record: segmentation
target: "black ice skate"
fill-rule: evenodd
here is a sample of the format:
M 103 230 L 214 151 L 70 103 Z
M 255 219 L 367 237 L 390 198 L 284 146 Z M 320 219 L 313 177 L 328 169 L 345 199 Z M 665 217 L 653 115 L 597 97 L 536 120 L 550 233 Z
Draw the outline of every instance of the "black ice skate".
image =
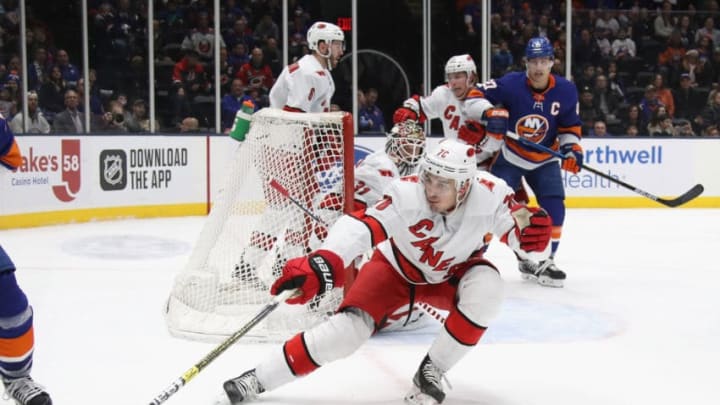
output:
M 5 387 L 5 393 L 4 397 L 15 400 L 18 405 L 52 405 L 52 401 L 49 395 L 43 387 L 27 376 L 15 379 L 2 379 Z
M 563 287 L 564 281 L 566 278 L 566 274 L 555 265 L 553 259 L 551 258 L 538 263 L 528 260 L 521 260 L 519 263 L 519 270 L 523 279 L 538 282 L 540 285 L 559 288 Z
M 257 378 L 254 369 L 252 369 L 233 379 L 227 381 L 223 384 L 223 388 L 231 404 L 233 405 L 254 400 L 265 390 Z
M 443 390 L 442 381 L 444 378 L 444 373 L 434 365 L 427 354 L 421 364 L 413 379 L 414 386 L 405 398 L 405 403 L 413 405 L 436 405 L 442 403 L 446 395 Z M 447 384 L 447 379 L 444 380 Z

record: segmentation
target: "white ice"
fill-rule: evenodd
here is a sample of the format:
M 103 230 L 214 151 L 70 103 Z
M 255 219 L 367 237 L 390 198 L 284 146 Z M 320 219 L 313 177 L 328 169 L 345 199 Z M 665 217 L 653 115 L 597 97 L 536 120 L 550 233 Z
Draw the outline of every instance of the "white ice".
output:
M 720 268 L 716 249 L 720 249 L 720 210 L 658 208 L 627 210 L 569 210 L 557 262 L 569 275 L 564 289 L 547 288 L 521 281 L 513 256 L 505 246 L 494 244 L 488 254 L 504 275 L 507 297 L 502 312 L 479 345 L 447 375 L 453 387 L 444 403 L 509 405 L 720 404 Z M 166 331 L 162 309 L 176 272 L 183 267 L 205 218 L 184 218 L 119 221 L 0 231 L 0 242 L 18 266 L 17 277 L 35 309 L 36 348 L 33 378 L 47 386 L 57 405 L 115 405 L 146 404 L 211 350 L 215 345 L 172 338 Z M 310 376 L 262 396 L 261 404 L 401 404 L 412 376 L 430 344 L 435 325 L 417 333 L 374 337 L 353 356 L 326 366 Z M 254 366 L 274 345 L 240 343 L 226 352 L 168 400 L 166 404 L 209 405 L 220 391 L 222 382 Z

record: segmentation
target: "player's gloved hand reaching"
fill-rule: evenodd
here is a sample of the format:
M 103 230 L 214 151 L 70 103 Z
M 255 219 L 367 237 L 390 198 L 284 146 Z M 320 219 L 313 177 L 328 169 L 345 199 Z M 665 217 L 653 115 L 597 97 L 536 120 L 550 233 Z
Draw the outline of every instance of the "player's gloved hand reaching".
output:
M 473 120 L 466 120 L 464 124 L 458 129 L 458 139 L 459 139 L 470 145 L 477 145 L 481 143 L 487 133 L 483 124 L 477 121 Z
M 503 137 L 507 133 L 509 124 L 508 122 L 509 118 L 509 113 L 507 109 L 501 108 L 490 108 L 485 110 L 482 116 L 482 122 L 484 123 L 486 131 L 491 135 L 498 137 Z
M 561 146 L 560 151 L 565 157 L 562 162 L 561 168 L 572 173 L 578 173 L 581 169 L 583 162 L 583 150 L 580 144 L 576 143 L 569 143 Z
M 419 96 L 415 95 L 408 99 L 403 103 L 403 106 L 396 109 L 393 115 L 393 123 L 396 124 L 409 120 L 421 123 L 422 124 L 426 119 L 425 115 L 421 111 L 420 101 Z
M 344 283 L 344 271 L 342 259 L 334 253 L 327 250 L 319 250 L 306 256 L 288 260 L 283 269 L 282 275 L 272 284 L 270 292 L 273 296 L 285 290 L 298 288 L 302 294 L 289 298 L 286 302 L 290 304 L 304 304 L 316 296 L 337 287 L 342 287 Z
M 542 252 L 546 249 L 551 237 L 552 225 L 552 221 L 550 217 L 542 208 L 536 207 L 529 207 L 519 204 L 511 208 L 511 214 L 515 220 L 516 225 L 515 229 L 515 233 L 520 245 L 521 249 L 527 252 Z

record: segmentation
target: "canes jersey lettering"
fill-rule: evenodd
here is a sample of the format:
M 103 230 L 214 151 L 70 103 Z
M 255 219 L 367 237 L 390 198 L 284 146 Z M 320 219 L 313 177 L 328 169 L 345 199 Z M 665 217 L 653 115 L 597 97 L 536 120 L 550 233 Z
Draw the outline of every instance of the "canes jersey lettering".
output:
M 322 67 L 314 55 L 305 55 L 295 63 L 284 68 L 271 90 L 269 95 L 270 107 L 278 109 L 288 109 L 294 111 L 300 111 L 312 113 L 329 111 L 332 97 L 335 89 L 334 83 L 330 71 Z
M 457 139 L 457 133 L 459 128 L 469 119 L 480 121 L 484 111 L 492 106 L 488 101 L 483 98 L 482 93 L 475 88 L 471 88 L 464 100 L 459 100 L 454 94 L 447 84 L 435 88 L 429 96 L 420 98 L 421 110 L 428 119 L 437 118 L 441 118 L 443 127 L 443 133 L 445 138 L 450 138 Z
M 478 257 L 485 243 L 484 237 L 487 232 L 498 236 L 515 250 L 520 248 L 512 228 L 516 225 L 508 207 L 514 202 L 512 190 L 500 179 L 486 172 L 479 172 L 468 196 L 461 206 L 448 215 L 432 212 L 424 194 L 424 188 L 416 176 L 408 176 L 392 181 L 385 190 L 385 197 L 374 206 L 342 217 L 335 225 L 323 247 L 339 254 L 346 264 L 373 246 L 379 250 L 397 271 L 409 282 L 415 284 L 437 284 L 446 280 L 472 257 Z
M 375 204 L 379 200 L 383 197 L 383 190 L 391 181 L 400 177 L 399 171 L 396 165 L 390 158 L 384 150 L 379 150 L 374 152 L 358 163 L 355 169 L 355 192 L 354 196 L 355 202 L 355 209 L 362 209 Z
M 579 141 L 581 137 L 581 121 L 578 115 L 578 103 L 577 90 L 574 84 L 559 76 L 550 74 L 548 88 L 541 92 L 532 91 L 525 72 L 511 72 L 496 80 L 491 80 L 478 86 L 483 97 L 495 105 L 502 104 L 509 112 L 510 129 L 520 136 L 558 151 L 560 144 Z M 547 153 L 532 151 L 519 145 L 516 141 L 506 138 L 501 148 L 504 157 L 512 164 L 530 170 L 556 158 Z

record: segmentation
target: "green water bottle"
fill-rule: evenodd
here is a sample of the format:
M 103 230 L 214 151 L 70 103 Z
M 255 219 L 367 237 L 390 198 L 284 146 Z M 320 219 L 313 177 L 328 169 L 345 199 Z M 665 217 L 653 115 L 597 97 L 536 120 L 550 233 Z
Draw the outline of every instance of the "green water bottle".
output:
M 254 105 L 253 101 L 249 100 L 245 100 L 242 104 L 241 109 L 237 111 L 234 123 L 230 131 L 229 135 L 234 139 L 238 141 L 244 141 L 246 135 L 249 130 L 251 120 L 251 116 L 254 111 Z

